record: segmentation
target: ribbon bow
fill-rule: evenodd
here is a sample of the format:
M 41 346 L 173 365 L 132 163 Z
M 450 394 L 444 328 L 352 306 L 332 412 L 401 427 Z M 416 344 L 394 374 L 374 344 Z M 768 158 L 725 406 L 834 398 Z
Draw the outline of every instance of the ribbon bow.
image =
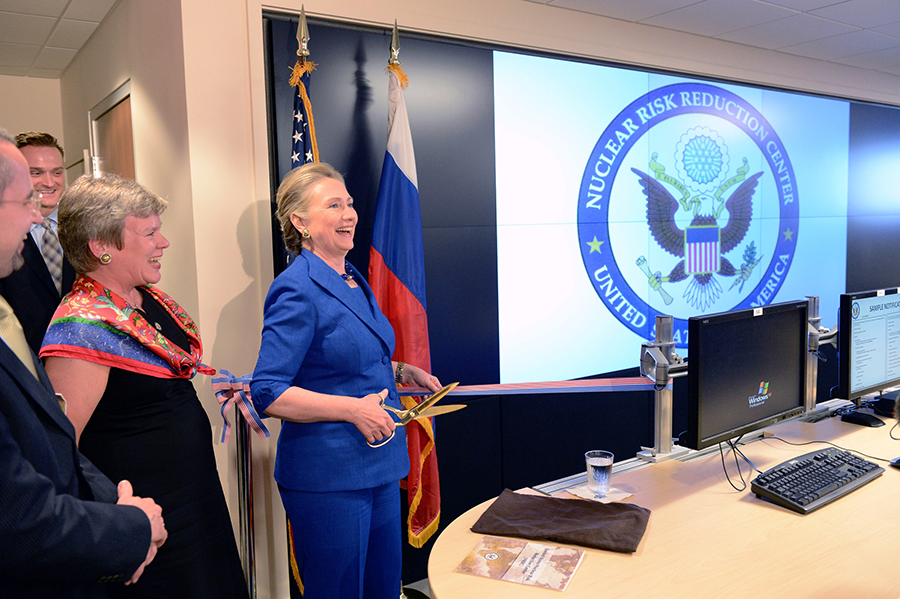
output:
M 227 412 L 232 404 L 236 404 L 252 429 L 256 432 L 260 439 L 268 438 L 270 434 L 252 404 L 250 393 L 250 383 L 253 375 L 245 375 L 241 377 L 236 377 L 226 369 L 219 369 L 220 376 L 212 379 L 212 388 L 221 407 L 221 413 L 225 424 L 222 435 L 221 443 L 227 443 L 231 426 L 227 416 Z

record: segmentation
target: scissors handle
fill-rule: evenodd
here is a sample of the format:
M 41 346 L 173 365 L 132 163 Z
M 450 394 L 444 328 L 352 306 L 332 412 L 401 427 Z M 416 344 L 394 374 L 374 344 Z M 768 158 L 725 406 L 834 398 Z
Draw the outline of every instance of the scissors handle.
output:
M 390 436 L 379 441 L 375 443 L 369 443 L 367 440 L 367 444 L 371 447 L 378 448 L 383 446 L 393 438 L 395 433 L 396 429 L 392 431 Z

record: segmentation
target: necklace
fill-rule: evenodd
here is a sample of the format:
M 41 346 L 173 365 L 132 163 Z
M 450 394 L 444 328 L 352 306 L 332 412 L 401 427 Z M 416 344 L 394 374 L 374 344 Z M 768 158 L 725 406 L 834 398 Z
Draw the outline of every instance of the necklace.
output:
M 343 280 L 347 282 L 351 282 L 355 279 L 354 278 L 351 274 L 345 273 L 341 273 L 340 275 Z M 345 261 L 344 266 L 345 266 L 345 270 L 349 269 L 350 265 L 347 261 Z

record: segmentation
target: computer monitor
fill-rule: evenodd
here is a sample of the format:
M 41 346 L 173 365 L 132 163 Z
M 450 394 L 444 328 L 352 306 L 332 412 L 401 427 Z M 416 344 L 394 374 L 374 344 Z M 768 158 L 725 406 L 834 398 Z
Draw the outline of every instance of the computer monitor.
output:
M 900 385 L 900 295 L 897 288 L 842 294 L 840 298 L 838 338 L 839 383 L 837 397 L 858 402 L 865 395 Z
M 688 427 L 686 435 L 679 438 L 679 444 L 694 449 L 701 449 L 777 423 L 802 414 L 805 408 L 808 338 L 808 302 L 803 300 L 690 318 L 688 324 Z

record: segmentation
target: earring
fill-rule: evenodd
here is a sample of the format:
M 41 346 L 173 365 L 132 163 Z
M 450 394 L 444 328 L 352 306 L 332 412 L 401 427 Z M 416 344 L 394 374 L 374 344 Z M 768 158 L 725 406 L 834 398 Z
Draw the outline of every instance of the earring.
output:
M 99 259 L 102 264 L 107 265 L 111 262 L 111 256 L 109 253 L 105 252 L 99 256 Z
M 310 239 L 311 237 L 310 233 L 309 233 L 308 229 L 304 229 L 301 233 L 302 240 L 303 239 Z

